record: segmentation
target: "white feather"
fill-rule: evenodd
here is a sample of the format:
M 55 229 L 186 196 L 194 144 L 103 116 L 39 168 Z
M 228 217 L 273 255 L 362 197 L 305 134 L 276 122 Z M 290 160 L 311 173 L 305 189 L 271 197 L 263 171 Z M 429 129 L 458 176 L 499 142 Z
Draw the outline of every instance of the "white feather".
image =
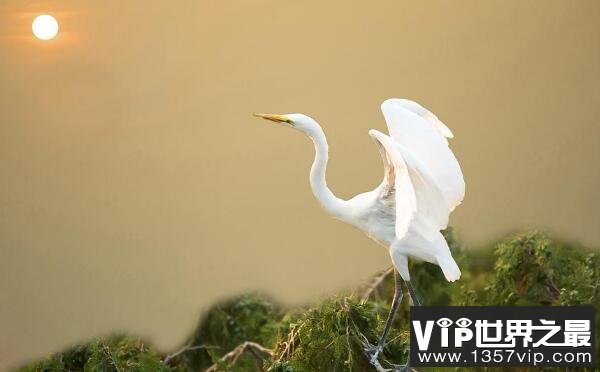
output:
M 412 101 L 396 99 L 388 99 L 382 104 L 381 108 L 387 124 L 390 135 L 401 145 L 408 149 L 427 167 L 442 189 L 448 206 L 451 211 L 462 202 L 465 192 L 465 182 L 458 162 L 449 147 L 444 134 L 445 130 L 439 130 L 443 127 L 451 134 L 450 130 L 428 111 Z M 432 117 L 440 123 L 433 122 Z

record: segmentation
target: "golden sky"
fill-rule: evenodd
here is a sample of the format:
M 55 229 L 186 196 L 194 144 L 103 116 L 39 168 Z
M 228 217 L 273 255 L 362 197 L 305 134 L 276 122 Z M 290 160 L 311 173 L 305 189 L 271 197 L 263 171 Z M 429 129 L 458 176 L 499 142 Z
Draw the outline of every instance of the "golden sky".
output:
M 367 132 L 369 128 L 386 129 L 378 105 L 388 97 L 409 97 L 432 109 L 457 136 L 450 142 L 463 168 L 467 184 L 466 199 L 450 218 L 461 239 L 472 247 L 516 229 L 539 226 L 562 237 L 596 247 L 600 244 L 599 154 L 600 86 L 600 1 L 381 1 L 377 2 L 269 1 L 3 1 L 0 5 L 0 328 L 0 369 L 89 337 L 122 329 L 150 338 L 163 348 L 174 347 L 191 331 L 201 311 L 218 299 L 253 288 L 264 291 L 285 302 L 298 304 L 358 283 L 390 263 L 386 251 L 355 230 L 326 216 L 314 200 L 307 182 L 313 146 L 298 133 L 252 117 L 251 112 L 304 112 L 322 123 L 331 147 L 329 185 L 343 198 L 374 188 L 382 178 L 381 159 Z M 46 43 L 31 36 L 31 20 L 40 13 L 51 13 L 62 26 L 58 38 Z

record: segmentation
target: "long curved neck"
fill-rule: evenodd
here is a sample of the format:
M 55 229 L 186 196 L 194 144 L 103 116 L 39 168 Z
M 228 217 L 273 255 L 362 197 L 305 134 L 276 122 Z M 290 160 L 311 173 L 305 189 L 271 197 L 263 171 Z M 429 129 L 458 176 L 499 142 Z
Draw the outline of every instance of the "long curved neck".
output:
M 347 202 L 335 196 L 327 185 L 326 178 L 326 170 L 328 159 L 328 144 L 324 132 L 319 126 L 317 129 L 308 134 L 315 146 L 315 158 L 312 165 L 310 173 L 310 183 L 313 194 L 327 212 L 335 217 L 340 218 L 344 217 L 347 213 Z

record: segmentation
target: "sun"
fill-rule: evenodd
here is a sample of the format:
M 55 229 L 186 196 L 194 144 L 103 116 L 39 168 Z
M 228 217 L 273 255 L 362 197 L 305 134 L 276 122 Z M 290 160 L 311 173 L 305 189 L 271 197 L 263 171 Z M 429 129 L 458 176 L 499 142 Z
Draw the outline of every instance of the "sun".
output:
M 32 29 L 33 33 L 38 39 L 45 40 L 49 40 L 53 39 L 57 35 L 59 28 L 58 22 L 55 18 L 50 15 L 45 14 L 36 17 L 32 24 Z

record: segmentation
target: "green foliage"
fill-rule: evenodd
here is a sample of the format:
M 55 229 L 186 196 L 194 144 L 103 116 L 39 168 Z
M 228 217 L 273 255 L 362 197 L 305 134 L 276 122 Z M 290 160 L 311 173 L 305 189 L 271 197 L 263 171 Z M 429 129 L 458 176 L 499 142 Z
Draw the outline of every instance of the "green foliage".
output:
M 71 371 L 94 372 L 120 372 L 129 371 L 133 372 L 156 371 L 164 372 L 174 370 L 163 365 L 160 357 L 150 348 L 140 340 L 122 336 L 113 336 L 106 339 L 96 340 L 83 345 L 79 345 L 41 361 L 22 368 L 21 372 L 48 372 Z
M 232 299 L 214 306 L 201 320 L 197 328 L 190 338 L 188 345 L 206 345 L 206 348 L 195 350 L 183 354 L 177 359 L 187 368 L 194 370 L 204 369 L 217 362 L 226 353 L 245 341 L 252 341 L 262 345 L 274 345 L 281 325 L 278 320 L 284 315 L 275 305 L 264 297 L 256 294 L 247 294 Z M 235 371 L 246 371 L 253 368 L 255 361 L 252 356 L 244 355 L 238 361 L 230 370 Z
M 324 300 L 307 308 L 285 311 L 260 295 L 242 295 L 215 306 L 203 317 L 186 344 L 190 347 L 165 360 L 166 355 L 159 355 L 138 339 L 119 336 L 96 340 L 75 347 L 23 368 L 22 372 L 95 371 L 107 372 L 118 371 L 201 371 L 213 366 L 214 370 L 235 372 L 268 370 L 275 372 L 338 371 L 372 371 L 362 352 L 365 341 L 375 345 L 383 326 L 393 293 L 393 279 L 390 274 L 371 294 L 368 300 L 361 301 L 355 295 L 339 296 Z M 425 305 L 566 305 L 592 304 L 599 307 L 600 261 L 595 253 L 584 248 L 555 241 L 538 232 L 530 232 L 511 236 L 495 244 L 493 249 L 471 251 L 459 247 L 450 230 L 444 233 L 463 274 L 459 283 L 447 283 L 438 267 L 425 263 L 411 263 L 411 279 Z M 396 319 L 382 358 L 389 361 L 402 362 L 407 358 L 409 301 L 405 298 Z M 225 354 L 241 349 L 237 347 L 247 341 L 252 341 L 272 351 L 272 355 L 246 351 L 228 359 Z M 521 371 L 538 370 L 522 368 Z
M 271 366 L 271 370 L 279 372 L 288 371 L 369 371 L 369 366 L 363 355 L 363 349 L 366 342 L 375 344 L 382 324 L 380 316 L 376 310 L 373 303 L 367 301 L 361 302 L 352 296 L 325 300 L 316 306 L 298 314 L 291 319 L 290 328 L 292 337 L 288 337 L 280 342 L 275 350 L 276 360 Z M 407 337 L 398 337 L 398 332 L 394 330 L 386 347 L 386 352 L 400 357 L 405 356 Z
M 552 240 L 537 231 L 519 235 L 500 243 L 495 250 L 496 262 L 494 269 L 495 274 L 485 289 L 486 293 L 485 300 L 486 304 L 503 305 L 569 305 L 592 304 L 597 303 L 596 292 L 598 285 L 598 260 L 594 254 L 580 248 L 577 249 Z

